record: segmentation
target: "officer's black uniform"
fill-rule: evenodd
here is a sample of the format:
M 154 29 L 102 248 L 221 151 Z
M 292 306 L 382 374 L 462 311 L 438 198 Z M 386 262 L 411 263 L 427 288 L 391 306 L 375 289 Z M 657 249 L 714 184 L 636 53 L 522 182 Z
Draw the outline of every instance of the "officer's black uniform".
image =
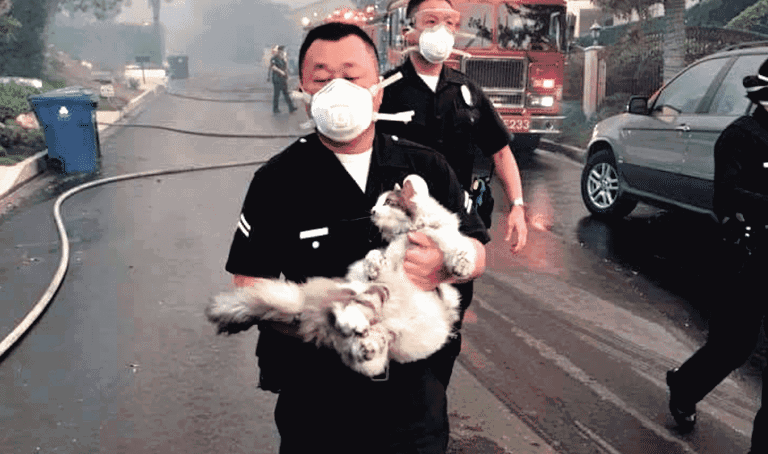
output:
M 409 58 L 404 64 L 387 74 L 385 78 L 399 71 L 404 75 L 402 79 L 385 88 L 380 113 L 393 113 L 414 110 L 415 114 L 410 123 L 392 122 L 381 122 L 380 130 L 424 145 L 442 153 L 453 168 L 465 190 L 469 191 L 476 156 L 490 157 L 509 143 L 510 134 L 493 106 L 481 89 L 467 75 L 443 65 L 435 93 L 421 79 Z M 464 95 L 461 91 L 468 91 L 469 96 Z
M 765 301 L 764 281 L 768 270 L 768 181 L 768 112 L 759 106 L 753 115 L 739 118 L 724 130 L 715 145 L 714 209 L 722 224 L 723 239 L 722 252 L 722 294 L 719 298 L 719 305 L 710 318 L 710 331 L 706 344 L 674 372 L 671 385 L 672 397 L 679 403 L 690 406 L 700 401 L 728 375 L 746 361 L 754 349 L 762 324 L 768 333 L 768 305 Z M 768 454 L 768 367 L 763 372 L 762 407 L 755 418 L 752 439 L 752 454 Z
M 378 230 L 370 221 L 370 211 L 381 193 L 391 189 L 409 174 L 421 175 L 429 186 L 430 194 L 450 210 L 460 214 L 462 232 L 486 243 L 489 237 L 479 218 L 463 211 L 464 193 L 454 174 L 441 156 L 419 145 L 382 134 L 376 134 L 365 194 L 331 151 L 322 145 L 316 133 L 301 139 L 273 158 L 256 172 L 247 194 L 226 267 L 230 273 L 252 276 L 276 277 L 282 273 L 290 281 L 302 281 L 311 276 L 344 276 L 350 264 L 362 258 L 369 250 L 383 246 Z M 407 364 L 391 363 L 386 381 L 377 381 L 356 373 L 342 364 L 336 353 L 280 334 L 264 326 L 257 346 L 262 388 L 280 392 L 275 412 L 275 419 L 281 434 L 281 454 L 317 452 L 350 453 L 372 452 L 393 453 L 443 453 L 448 440 L 448 426 L 445 386 L 436 376 L 429 359 Z
M 396 113 L 412 110 L 416 113 L 410 122 L 378 122 L 377 127 L 382 131 L 423 144 L 443 154 L 455 172 L 464 189 L 475 197 L 483 197 L 483 206 L 472 205 L 477 210 L 486 226 L 490 228 L 493 202 L 488 185 L 486 194 L 479 194 L 471 188 L 476 159 L 484 159 L 492 164 L 491 157 L 509 143 L 510 135 L 498 114 L 482 90 L 466 75 L 444 65 L 435 92 L 419 77 L 411 61 L 407 59 L 405 63 L 384 76 L 386 78 L 398 72 L 402 72 L 403 78 L 384 89 L 382 104 L 379 111 L 385 113 Z M 440 352 L 446 355 L 443 375 L 447 384 L 450 377 L 454 362 L 461 349 L 461 335 L 452 339 L 450 347 Z M 473 282 L 457 286 L 461 293 L 462 319 L 455 326 L 460 329 L 464 313 L 472 301 Z

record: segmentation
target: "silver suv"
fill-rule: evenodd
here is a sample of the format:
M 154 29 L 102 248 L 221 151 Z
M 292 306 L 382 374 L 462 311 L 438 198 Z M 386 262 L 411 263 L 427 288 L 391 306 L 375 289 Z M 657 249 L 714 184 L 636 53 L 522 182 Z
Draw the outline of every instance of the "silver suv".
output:
M 759 67 L 768 57 L 768 41 L 733 46 L 693 63 L 666 84 L 650 98 L 633 96 L 628 103 L 627 112 L 601 121 L 595 127 L 588 147 L 586 164 L 581 177 L 581 194 L 587 208 L 594 215 L 604 217 L 623 217 L 630 213 L 639 201 L 662 207 L 676 207 L 713 216 L 712 204 L 714 169 L 714 145 L 722 130 L 739 116 L 750 113 L 751 103 L 745 96 L 742 80 L 747 75 L 756 74 Z

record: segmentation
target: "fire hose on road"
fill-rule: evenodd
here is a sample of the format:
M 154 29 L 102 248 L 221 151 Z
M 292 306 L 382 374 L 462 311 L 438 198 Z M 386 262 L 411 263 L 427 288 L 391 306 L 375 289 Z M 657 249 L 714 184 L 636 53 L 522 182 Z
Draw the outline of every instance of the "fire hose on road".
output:
M 104 178 L 82 184 L 71 189 L 60 195 L 53 206 L 53 214 L 62 248 L 59 264 L 52 280 L 41 297 L 18 325 L 0 343 L 0 358 L 4 357 L 7 352 L 24 336 L 45 311 L 52 301 L 64 280 L 69 265 L 70 253 L 69 239 L 61 215 L 61 208 L 64 202 L 73 195 L 90 188 L 120 181 L 166 175 L 236 167 L 243 167 L 266 164 L 267 160 L 256 160 L 251 161 L 227 163 L 205 166 L 194 166 L 172 169 L 146 171 Z M 108 125 L 157 129 L 186 134 L 225 138 L 246 138 L 269 139 L 297 138 L 302 136 L 294 134 L 227 134 L 191 131 L 162 126 L 151 125 L 114 123 Z

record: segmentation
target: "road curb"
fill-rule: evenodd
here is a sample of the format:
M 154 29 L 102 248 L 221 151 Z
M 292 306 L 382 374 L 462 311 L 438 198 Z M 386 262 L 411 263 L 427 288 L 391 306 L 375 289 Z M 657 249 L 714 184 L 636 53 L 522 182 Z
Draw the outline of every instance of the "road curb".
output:
M 0 166 L 0 202 L 4 199 L 20 188 L 35 177 L 46 171 L 47 167 L 46 163 L 47 153 L 47 149 L 12 166 Z M 150 89 L 146 90 L 141 94 L 130 101 L 124 108 L 119 111 L 116 121 L 120 120 L 126 115 L 137 108 L 147 97 L 150 93 L 155 94 L 164 85 L 160 84 Z M 98 128 L 100 133 L 110 126 L 106 126 L 103 128 Z
M 46 163 L 45 158 L 47 155 L 47 149 L 12 166 L 0 166 L 0 199 L 14 191 L 33 178 L 46 170 Z
M 567 157 L 579 163 L 584 164 L 586 161 L 586 150 L 576 147 L 568 145 L 557 143 L 547 139 L 541 139 L 539 146 L 540 149 L 565 155 Z

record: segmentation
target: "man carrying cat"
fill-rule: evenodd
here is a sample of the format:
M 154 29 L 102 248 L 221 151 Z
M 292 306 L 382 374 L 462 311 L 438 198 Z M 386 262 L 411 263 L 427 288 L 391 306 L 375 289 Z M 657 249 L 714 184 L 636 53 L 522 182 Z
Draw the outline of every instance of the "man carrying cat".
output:
M 312 276 L 340 277 L 346 274 L 348 266 L 384 244 L 369 216 L 377 197 L 411 174 L 418 174 L 427 182 L 430 194 L 449 210 L 460 215 L 462 234 L 472 237 L 477 257 L 471 279 L 480 275 L 486 265 L 484 244 L 490 240 L 480 218 L 464 209 L 465 195 L 460 183 L 442 156 L 424 147 L 395 137 L 377 133 L 373 122 L 381 100 L 378 59 L 373 41 L 360 29 L 354 25 L 331 23 L 310 30 L 300 50 L 299 63 L 302 89 L 311 99 L 310 112 L 317 125 L 317 132 L 299 139 L 257 171 L 249 187 L 226 266 L 238 286 L 248 285 L 260 278 L 275 278 L 282 274 L 290 281 L 301 282 Z M 345 367 L 335 352 L 299 341 L 294 325 L 261 322 L 258 349 L 261 388 L 279 393 L 274 416 L 281 438 L 280 454 L 319 452 L 348 453 L 445 453 L 448 440 L 448 423 L 445 385 L 434 374 L 427 359 L 405 364 L 392 362 L 386 373 L 372 379 Z M 403 266 L 409 279 L 423 290 L 433 290 L 440 282 L 450 282 L 442 269 L 443 255 L 434 242 L 424 234 L 412 233 Z

